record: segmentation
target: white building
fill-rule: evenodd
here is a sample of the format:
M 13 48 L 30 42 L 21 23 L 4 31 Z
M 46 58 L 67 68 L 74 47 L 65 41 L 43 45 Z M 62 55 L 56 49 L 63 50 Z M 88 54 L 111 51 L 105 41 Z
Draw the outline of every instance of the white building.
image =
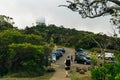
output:
M 45 17 L 41 17 L 36 20 L 36 25 L 45 25 Z

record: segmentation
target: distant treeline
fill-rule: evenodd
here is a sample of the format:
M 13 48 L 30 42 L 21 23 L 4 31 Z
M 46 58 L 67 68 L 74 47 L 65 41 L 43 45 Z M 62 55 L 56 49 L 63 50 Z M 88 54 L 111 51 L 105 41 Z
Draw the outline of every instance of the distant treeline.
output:
M 59 45 L 63 45 L 64 46 L 76 48 L 77 47 L 81 47 L 85 49 L 100 48 L 100 44 L 102 48 L 110 49 L 112 50 L 116 50 L 120 51 L 120 45 L 119 47 L 120 42 L 120 38 L 116 38 L 115 36 L 110 36 L 112 37 L 105 35 L 107 34 L 100 34 L 102 33 L 95 34 L 91 32 L 85 31 L 80 31 L 73 29 L 65 28 L 62 26 L 57 26 L 53 24 L 51 25 L 47 25 L 49 26 L 43 25 L 39 25 L 33 26 L 29 28 L 30 27 L 26 27 L 25 30 L 21 31 L 25 34 L 32 34 L 39 35 L 43 37 L 44 41 L 49 43 L 51 39 L 52 38 L 55 44 Z

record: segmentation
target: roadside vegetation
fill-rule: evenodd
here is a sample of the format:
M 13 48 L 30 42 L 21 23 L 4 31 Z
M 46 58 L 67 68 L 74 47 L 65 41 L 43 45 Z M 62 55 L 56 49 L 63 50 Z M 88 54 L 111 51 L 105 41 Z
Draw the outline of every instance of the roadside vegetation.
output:
M 0 80 L 50 80 L 50 79 L 53 75 L 55 73 L 47 73 L 41 76 L 35 77 L 23 78 L 15 78 L 10 76 L 10 75 L 6 78 L 0 78 Z
M 71 79 L 72 80 L 92 80 L 91 77 L 91 75 L 90 70 L 85 69 L 81 69 L 75 68 L 77 69 L 74 69 L 70 71 Z

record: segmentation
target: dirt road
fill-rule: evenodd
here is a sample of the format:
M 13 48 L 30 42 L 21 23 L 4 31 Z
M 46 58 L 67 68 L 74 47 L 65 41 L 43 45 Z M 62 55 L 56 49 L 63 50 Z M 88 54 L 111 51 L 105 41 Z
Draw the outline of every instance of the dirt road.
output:
M 66 52 L 63 56 L 64 57 L 62 57 L 58 60 L 57 61 L 55 64 L 52 65 L 55 67 L 56 71 L 52 78 L 49 80 L 70 80 L 70 78 L 66 78 L 65 76 L 65 72 L 64 65 L 65 67 L 64 62 L 64 61 L 68 55 L 70 55 L 74 53 L 74 50 L 73 49 L 65 48 Z
M 66 52 L 63 56 L 64 57 L 62 57 L 58 60 L 57 61 L 55 64 L 52 65 L 55 67 L 56 71 L 52 78 L 49 80 L 70 80 L 70 78 L 66 78 L 65 75 L 65 71 L 64 66 L 65 68 L 64 61 L 67 57 L 69 55 L 74 55 L 75 52 L 74 49 L 69 48 L 65 48 Z M 86 65 L 80 64 L 72 63 L 72 69 L 78 67 L 82 67 L 80 66 L 85 67 L 86 67 Z

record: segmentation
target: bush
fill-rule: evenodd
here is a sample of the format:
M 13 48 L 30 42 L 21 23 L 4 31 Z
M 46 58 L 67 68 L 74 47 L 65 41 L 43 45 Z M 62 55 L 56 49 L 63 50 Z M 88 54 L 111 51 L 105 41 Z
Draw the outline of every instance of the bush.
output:
M 93 55 L 91 55 L 91 62 L 93 66 L 97 66 L 98 64 L 99 59 L 95 56 Z
M 83 72 L 87 72 L 87 68 L 83 68 L 81 69 L 85 71 Z
M 53 68 L 49 68 L 48 67 L 47 72 L 55 72 L 55 69 Z
M 91 52 L 94 52 L 101 53 L 101 49 L 99 48 L 93 48 L 92 47 Z
M 82 68 L 79 72 L 81 74 L 85 74 L 85 72 Z
M 119 73 L 115 76 L 115 80 L 120 80 L 120 73 Z
M 50 55 L 48 54 L 50 51 L 49 47 L 48 49 L 47 46 L 38 46 L 27 43 L 23 43 L 25 44 L 13 44 L 9 45 L 10 49 L 9 58 L 10 63 L 8 63 L 12 65 L 9 65 L 9 71 L 12 72 L 18 73 L 21 72 L 27 72 L 27 74 L 31 76 L 35 76 L 44 74 L 45 70 L 44 67 L 46 64 L 46 62 L 48 59 L 44 57 Z
M 105 79 L 105 76 L 106 72 L 104 67 L 99 67 L 95 69 L 91 69 L 92 80 L 103 80 L 104 77 Z
M 80 67 L 76 67 L 76 72 L 78 72 L 82 69 Z

